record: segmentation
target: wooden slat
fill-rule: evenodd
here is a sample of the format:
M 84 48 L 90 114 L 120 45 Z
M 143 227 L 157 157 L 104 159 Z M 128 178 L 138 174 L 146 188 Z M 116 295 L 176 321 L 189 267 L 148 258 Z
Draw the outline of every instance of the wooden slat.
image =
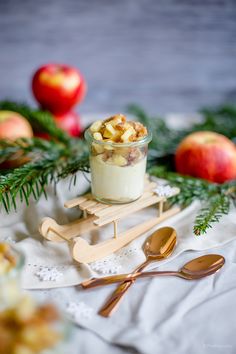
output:
M 95 200 L 88 200 L 84 201 L 84 202 L 80 204 L 80 208 L 81 210 L 85 210 L 89 207 L 91 207 L 96 205 L 99 203 Z
M 79 197 L 73 199 L 65 202 L 64 205 L 65 208 L 71 208 L 79 205 L 90 198 L 91 196 L 91 194 L 86 194 L 86 195 Z
M 124 204 L 115 205 L 111 205 L 109 208 L 99 211 L 93 214 L 100 218 L 101 217 L 108 216 L 112 213 L 113 214 L 114 212 L 118 212 L 118 211 L 123 209 L 128 206 L 132 205 L 152 196 L 152 192 L 145 192 L 140 199 L 137 200 L 132 203 Z
M 126 216 L 131 213 L 135 212 L 141 209 L 145 208 L 158 202 L 166 198 L 160 197 L 159 197 L 155 195 L 154 195 L 149 198 L 143 200 L 139 200 L 138 202 L 130 204 L 126 206 L 123 205 L 123 208 L 120 210 L 108 215 L 108 216 L 101 217 L 93 222 L 97 225 L 102 226 L 111 222 L 115 220 L 118 220 Z
M 87 208 L 87 212 L 90 214 L 95 214 L 97 212 L 107 208 L 111 207 L 110 205 L 101 203 L 97 203 L 97 205 L 93 206 Z

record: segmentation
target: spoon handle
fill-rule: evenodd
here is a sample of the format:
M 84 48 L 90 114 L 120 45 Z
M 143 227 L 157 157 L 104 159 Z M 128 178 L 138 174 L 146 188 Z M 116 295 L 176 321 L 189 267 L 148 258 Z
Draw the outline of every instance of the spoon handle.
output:
M 83 289 L 88 289 L 96 287 L 105 286 L 110 284 L 124 282 L 129 280 L 133 280 L 134 278 L 138 277 L 140 273 L 135 273 L 135 275 L 131 274 L 125 274 L 115 275 L 98 278 L 92 278 L 81 283 L 80 285 L 81 285 Z
M 112 295 L 101 309 L 99 312 L 100 315 L 104 317 L 109 317 L 118 307 L 118 305 L 125 294 L 135 280 L 136 279 L 134 279 L 130 281 L 126 281 L 119 285 Z M 134 270 L 133 274 L 141 272 L 149 263 L 149 261 L 147 260 Z
M 90 279 L 87 281 L 82 282 L 81 285 L 83 289 L 87 289 L 102 286 L 104 286 L 115 283 L 132 281 L 132 282 L 138 278 L 152 277 L 156 276 L 160 276 L 167 275 L 165 276 L 172 275 L 177 275 L 177 272 L 165 271 L 150 271 L 148 272 L 139 272 L 127 274 L 122 274 L 118 275 L 108 276 L 100 278 L 94 278 Z

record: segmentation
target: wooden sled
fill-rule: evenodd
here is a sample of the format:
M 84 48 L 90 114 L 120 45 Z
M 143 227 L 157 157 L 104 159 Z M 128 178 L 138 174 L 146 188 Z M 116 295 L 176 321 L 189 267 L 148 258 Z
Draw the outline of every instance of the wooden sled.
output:
M 54 219 L 47 217 L 42 220 L 39 230 L 42 236 L 48 240 L 55 242 L 69 242 L 70 247 L 73 259 L 78 262 L 83 263 L 89 263 L 102 258 L 118 250 L 146 232 L 159 223 L 168 218 L 176 214 L 180 211 L 180 207 L 174 207 L 163 212 L 163 205 L 167 198 L 158 196 L 153 190 L 156 188 L 157 184 L 146 179 L 144 192 L 141 198 L 131 203 L 127 204 L 116 205 L 104 204 L 97 201 L 89 194 L 67 201 L 64 205 L 67 209 L 78 206 L 83 212 L 83 217 L 77 220 L 64 225 L 59 225 Z M 123 218 L 142 209 L 155 204 L 158 205 L 157 216 L 150 219 L 134 227 L 119 234 L 118 231 L 118 221 Z M 85 240 L 79 236 L 85 233 L 99 228 L 112 222 L 114 229 L 114 233 L 111 239 L 105 241 L 95 245 L 91 245 Z M 175 195 L 179 193 L 179 189 L 175 188 L 171 196 Z

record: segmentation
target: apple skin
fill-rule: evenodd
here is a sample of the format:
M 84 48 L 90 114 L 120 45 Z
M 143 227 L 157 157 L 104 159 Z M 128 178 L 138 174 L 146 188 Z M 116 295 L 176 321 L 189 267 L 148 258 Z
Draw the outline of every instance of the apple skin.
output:
M 78 114 L 72 111 L 71 111 L 64 114 L 59 114 L 55 115 L 54 113 L 54 119 L 58 127 L 65 131 L 70 135 L 74 137 L 78 137 L 80 134 L 81 133 L 80 118 Z
M 33 132 L 31 126 L 25 118 L 19 114 L 15 112 L 11 111 L 6 111 L 2 110 L 0 113 L 0 139 L 15 140 L 19 138 L 33 138 Z M 29 157 L 23 156 L 19 153 L 12 157 L 12 159 L 4 162 L 0 164 L 0 169 L 6 169 L 15 168 L 20 166 L 25 163 L 29 162 Z
M 29 138 L 33 137 L 33 132 L 31 126 L 25 118 L 19 114 L 15 112 L 11 111 L 6 111 L 2 110 L 1 112 L 0 110 L 0 139 L 7 139 L 14 140 L 18 138 L 23 138 L 21 137 Z
M 177 172 L 184 175 L 188 175 L 199 178 L 205 179 L 212 182 L 219 183 L 223 183 L 226 181 L 231 180 L 236 178 L 236 146 L 228 138 L 218 133 L 207 131 L 199 131 L 194 133 L 193 133 L 184 138 L 177 148 L 175 156 L 175 163 Z
M 33 76 L 32 83 L 32 90 L 35 97 L 43 109 L 49 110 L 52 114 L 63 114 L 69 111 L 76 104 L 81 102 L 85 96 L 87 89 L 86 82 L 81 74 L 78 69 L 71 67 L 67 65 L 59 64 L 55 64 L 51 63 L 43 66 L 38 69 Z

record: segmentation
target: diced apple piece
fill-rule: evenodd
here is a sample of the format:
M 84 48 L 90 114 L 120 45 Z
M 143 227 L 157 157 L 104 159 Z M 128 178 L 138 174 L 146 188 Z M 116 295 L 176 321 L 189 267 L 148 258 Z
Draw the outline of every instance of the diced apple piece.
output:
M 103 122 L 101 120 L 97 120 L 99 121 L 95 121 L 90 127 L 90 130 L 92 133 L 99 132 L 100 128 L 101 129 Z
M 113 127 L 115 127 L 120 124 L 124 124 L 126 121 L 126 117 L 124 115 L 120 114 L 119 114 L 115 116 L 114 116 L 112 120 L 109 122 L 111 123 Z
M 100 141 L 104 140 L 103 139 L 102 134 L 98 132 L 95 132 L 93 135 L 94 139 Z
M 127 142 L 131 141 L 131 138 L 134 134 L 135 136 L 135 130 L 131 127 L 128 129 L 127 129 L 121 137 L 121 139 L 123 142 Z
M 112 160 L 115 165 L 119 166 L 123 166 L 127 165 L 127 160 L 121 155 L 115 154 L 112 156 Z
M 104 135 L 105 138 L 112 138 L 116 136 L 117 134 L 117 132 L 112 125 L 113 124 L 107 123 L 106 126 L 105 130 L 103 135 Z
M 147 130 L 142 123 L 133 121 L 129 121 L 131 122 L 128 122 L 134 129 L 135 130 L 137 139 L 146 135 L 147 135 Z

